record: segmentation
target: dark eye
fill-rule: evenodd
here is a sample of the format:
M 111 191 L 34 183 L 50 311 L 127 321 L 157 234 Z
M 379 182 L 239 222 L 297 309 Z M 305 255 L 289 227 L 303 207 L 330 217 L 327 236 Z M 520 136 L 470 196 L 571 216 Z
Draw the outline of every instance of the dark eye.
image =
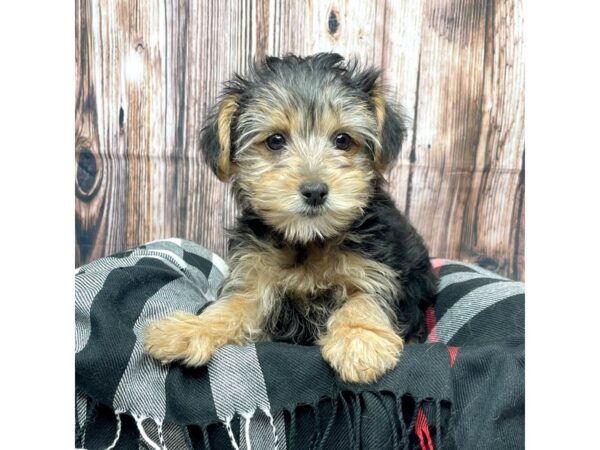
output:
M 335 144 L 336 148 L 343 150 L 347 150 L 350 146 L 352 141 L 349 135 L 345 133 L 339 133 L 335 138 Z
M 282 148 L 286 142 L 284 137 L 280 134 L 273 134 L 267 138 L 266 143 L 267 147 L 272 150 L 278 150 Z

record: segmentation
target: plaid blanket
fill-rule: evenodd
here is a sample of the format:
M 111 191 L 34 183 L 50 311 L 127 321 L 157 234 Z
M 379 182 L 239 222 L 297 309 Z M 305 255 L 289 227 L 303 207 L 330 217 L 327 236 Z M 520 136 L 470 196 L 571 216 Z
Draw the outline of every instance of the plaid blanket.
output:
M 428 343 L 407 345 L 398 366 L 373 385 L 344 384 L 321 357 L 318 347 L 275 343 L 223 347 L 205 367 L 193 369 L 174 364 L 165 367 L 143 353 L 142 331 L 147 323 L 177 310 L 197 312 L 216 299 L 228 267 L 218 256 L 190 241 L 170 239 L 154 242 L 89 263 L 76 271 L 75 335 L 76 355 L 75 445 L 79 448 L 96 449 L 374 449 L 400 448 L 405 449 L 508 449 L 524 447 L 524 286 L 472 265 L 436 258 L 432 263 L 441 276 L 436 307 L 427 311 Z

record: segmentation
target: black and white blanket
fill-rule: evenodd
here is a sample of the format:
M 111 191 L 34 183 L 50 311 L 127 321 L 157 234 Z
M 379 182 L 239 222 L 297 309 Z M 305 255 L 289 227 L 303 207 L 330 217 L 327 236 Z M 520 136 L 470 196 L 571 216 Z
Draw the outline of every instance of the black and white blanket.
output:
M 472 265 L 439 259 L 432 261 L 441 278 L 436 308 L 427 311 L 428 343 L 407 345 L 398 366 L 373 385 L 344 384 L 321 357 L 318 347 L 273 343 L 222 347 L 206 367 L 192 369 L 176 364 L 164 366 L 143 353 L 142 331 L 147 323 L 175 311 L 197 312 L 215 299 L 228 268 L 220 257 L 194 243 L 177 238 L 153 242 L 85 265 L 76 271 L 76 403 L 75 446 L 88 449 L 354 449 L 453 449 L 509 449 L 524 448 L 524 286 Z

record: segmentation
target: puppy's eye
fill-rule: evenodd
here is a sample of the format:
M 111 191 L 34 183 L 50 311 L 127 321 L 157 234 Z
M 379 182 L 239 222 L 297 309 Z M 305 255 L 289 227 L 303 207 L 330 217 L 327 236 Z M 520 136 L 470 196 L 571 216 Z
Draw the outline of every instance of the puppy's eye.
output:
M 280 134 L 273 134 L 266 139 L 266 144 L 269 149 L 274 150 L 279 150 L 284 146 L 285 142 L 286 142 L 284 137 Z
M 350 136 L 348 134 L 344 133 L 339 133 L 335 138 L 335 144 L 336 148 L 343 150 L 347 150 L 350 146 L 352 141 Z

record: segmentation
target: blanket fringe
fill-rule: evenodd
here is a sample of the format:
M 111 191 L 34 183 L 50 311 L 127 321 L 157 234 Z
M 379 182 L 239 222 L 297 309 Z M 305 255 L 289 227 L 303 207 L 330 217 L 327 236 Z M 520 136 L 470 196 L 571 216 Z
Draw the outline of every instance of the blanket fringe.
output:
M 83 424 L 78 427 L 76 434 L 76 445 L 82 448 L 85 448 L 86 434 L 89 425 L 93 423 L 96 419 L 98 402 L 92 399 L 86 398 L 84 415 L 83 418 Z
M 87 424 L 88 416 L 87 412 L 88 408 L 88 398 L 83 394 L 77 391 L 76 396 L 76 402 L 75 406 L 76 422 L 75 445 L 79 448 L 83 448 L 85 439 L 85 429 Z
M 329 436 L 332 427 L 335 420 L 338 406 L 338 397 L 335 397 L 332 401 L 332 411 L 324 432 L 321 441 L 320 439 L 318 450 L 325 450 L 325 444 Z
M 254 411 L 233 414 L 222 422 L 233 450 L 251 450 L 265 445 L 274 450 L 297 449 L 325 450 L 333 443 L 329 442 L 335 434 L 336 443 L 349 450 L 361 448 L 365 440 L 379 439 L 383 436 L 382 446 L 386 442 L 394 448 L 405 450 L 416 448 L 423 450 L 439 450 L 445 442 L 447 448 L 451 441 L 455 411 L 449 401 L 430 398 L 416 398 L 406 394 L 402 396 L 386 391 L 371 391 L 355 392 L 347 390 L 338 392 L 335 396 L 322 398 L 312 404 L 297 405 L 293 408 L 283 410 L 275 416 L 268 406 L 257 407 Z M 163 429 L 163 420 L 115 409 L 114 414 L 114 438 L 103 445 L 108 450 L 116 449 L 123 432 L 123 413 L 133 418 L 139 433 L 139 439 L 153 450 L 166 450 L 176 442 L 169 428 Z M 87 398 L 85 416 L 80 404 L 77 412 L 76 435 L 76 446 L 84 448 L 86 431 L 97 415 L 98 404 Z M 206 450 L 210 450 L 210 424 L 198 424 L 201 431 L 197 436 Z M 184 429 L 190 448 L 194 445 Z M 373 414 L 380 416 L 375 424 Z
M 436 416 L 435 423 L 436 421 L 435 430 L 436 446 L 434 447 L 438 450 L 442 450 L 441 431 L 441 400 L 436 400 L 435 404 L 436 412 Z
M 115 438 L 111 444 L 106 450 L 113 450 L 118 442 L 120 438 L 121 430 L 122 423 L 121 422 L 120 411 L 115 411 L 115 417 L 117 421 L 116 428 Z
M 162 421 L 155 420 L 149 417 L 144 417 L 133 414 L 132 416 L 134 419 L 141 436 L 147 444 L 151 446 L 153 450 L 167 450 L 162 441 Z M 143 421 L 147 419 L 152 420 L 157 425 L 158 429 L 159 443 L 157 443 L 150 438 L 146 432 L 143 425 Z
M 238 443 L 235 437 L 231 424 L 233 417 L 227 418 L 223 423 L 227 431 L 229 439 L 234 450 L 252 450 L 252 446 L 251 429 L 256 411 L 262 411 L 268 419 L 271 432 L 273 438 L 272 447 L 273 450 L 279 450 L 280 446 L 280 442 L 277 428 L 274 417 L 269 408 L 265 407 L 258 407 L 255 411 L 240 413 L 239 416 L 242 419 L 240 425 L 240 442 Z
M 387 423 L 390 428 L 392 432 L 392 439 L 393 449 L 398 448 L 398 436 L 394 412 L 389 410 L 383 397 L 378 391 L 371 393 L 381 406 L 385 413 L 385 418 L 387 419 Z M 401 417 L 399 414 L 399 420 Z
M 234 417 L 228 417 L 223 424 L 224 424 L 225 427 L 229 437 L 231 443 L 234 449 L 235 450 L 240 450 L 239 446 L 236 440 L 231 426 L 231 422 L 233 418 Z
M 209 439 L 209 435 L 208 426 L 205 426 L 201 428 L 202 434 L 202 438 L 205 449 L 206 450 L 211 450 L 210 440 Z
M 450 403 L 439 399 L 425 398 L 415 398 L 408 395 L 398 396 L 390 392 L 378 392 L 366 391 L 359 393 L 346 391 L 333 398 L 322 399 L 314 405 L 308 405 L 313 421 L 309 435 L 299 435 L 298 410 L 288 411 L 289 441 L 287 448 L 327 449 L 333 428 L 341 426 L 345 428 L 343 433 L 336 433 L 337 436 L 346 436 L 348 449 L 357 449 L 362 447 L 365 433 L 372 433 L 371 425 L 363 420 L 366 409 L 383 411 L 382 423 L 389 431 L 389 443 L 394 448 L 409 450 L 417 446 L 431 450 L 442 449 L 442 444 L 452 427 L 450 416 L 453 412 Z M 307 446 L 301 439 L 311 440 Z M 323 401 L 332 404 L 330 409 Z
M 244 432 L 246 448 L 248 450 L 252 450 L 252 445 L 250 433 L 250 429 L 251 421 L 254 415 L 254 412 L 250 413 L 241 414 L 244 420 Z
M 277 427 L 275 425 L 274 418 L 269 408 L 260 408 L 265 414 L 269 419 L 269 422 L 271 426 L 272 431 L 274 440 L 274 450 L 279 450 L 279 443 Z M 284 438 L 285 440 L 285 435 Z

